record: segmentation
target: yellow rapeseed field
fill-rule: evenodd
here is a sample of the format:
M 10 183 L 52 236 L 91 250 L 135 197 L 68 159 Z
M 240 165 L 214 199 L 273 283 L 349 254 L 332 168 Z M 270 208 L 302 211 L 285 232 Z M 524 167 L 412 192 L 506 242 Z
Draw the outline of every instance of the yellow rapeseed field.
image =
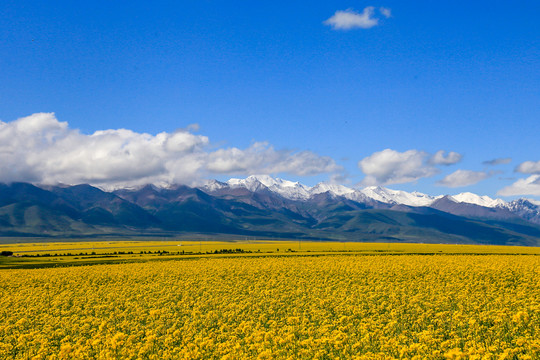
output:
M 366 256 L 357 255 L 205 258 L 157 262 L 0 271 L 0 359 L 366 359 L 540 359 L 540 257 L 531 255 L 409 255 Z

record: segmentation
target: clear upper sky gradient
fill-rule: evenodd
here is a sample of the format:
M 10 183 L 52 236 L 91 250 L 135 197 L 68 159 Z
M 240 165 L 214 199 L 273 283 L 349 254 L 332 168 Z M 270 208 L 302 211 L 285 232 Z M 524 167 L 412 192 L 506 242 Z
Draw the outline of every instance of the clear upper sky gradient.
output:
M 210 178 L 222 179 L 265 173 L 311 185 L 320 181 L 336 181 L 350 186 L 381 185 L 409 191 L 416 190 L 430 194 L 452 194 L 466 191 L 509 199 L 523 196 L 540 199 L 540 1 L 291 1 L 86 1 L 0 1 L 0 132 L 0 181 L 87 182 L 99 185 L 134 185 L 146 182 L 194 182 Z

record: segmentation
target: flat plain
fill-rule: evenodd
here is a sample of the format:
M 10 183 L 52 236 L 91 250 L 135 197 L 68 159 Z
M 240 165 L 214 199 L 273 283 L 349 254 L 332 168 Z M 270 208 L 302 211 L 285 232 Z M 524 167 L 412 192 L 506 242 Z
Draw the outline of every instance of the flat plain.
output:
M 106 241 L 3 244 L 0 251 L 14 251 L 14 257 L 2 257 L 0 276 L 0 358 L 13 359 L 254 359 L 466 359 L 539 359 L 540 348 L 540 249 L 523 247 L 364 243 L 336 243 L 281 241 L 122 241 L 110 239 Z

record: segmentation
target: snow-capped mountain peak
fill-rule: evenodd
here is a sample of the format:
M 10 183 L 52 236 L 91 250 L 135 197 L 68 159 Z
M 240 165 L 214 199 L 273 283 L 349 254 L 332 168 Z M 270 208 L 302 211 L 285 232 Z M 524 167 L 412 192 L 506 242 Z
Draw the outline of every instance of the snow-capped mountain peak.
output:
M 384 187 L 376 186 L 367 187 L 360 190 L 341 185 L 322 182 L 312 187 L 306 186 L 298 182 L 294 182 L 265 175 L 253 175 L 243 179 L 233 178 L 224 183 L 209 183 L 206 187 L 207 190 L 213 191 L 221 189 L 223 185 L 233 188 L 242 187 L 254 192 L 264 190 L 268 190 L 276 193 L 285 198 L 292 200 L 306 200 L 315 195 L 327 192 L 334 196 L 341 196 L 351 200 L 363 202 L 373 200 L 388 204 L 401 204 L 411 206 L 428 206 L 434 201 L 442 196 L 433 197 L 419 192 L 414 192 L 410 193 L 399 190 L 392 190 Z
M 393 190 L 378 186 L 370 186 L 359 191 L 370 198 L 384 203 L 393 204 L 401 204 L 411 206 L 428 206 L 442 196 L 434 197 L 418 192 L 409 193 L 401 190 Z
M 499 199 L 493 199 L 487 196 L 480 196 L 476 194 L 468 192 L 464 192 L 453 196 L 449 196 L 450 199 L 458 203 L 467 203 L 491 208 L 503 206 L 507 203 L 503 200 Z
M 277 193 L 286 198 L 291 199 L 305 199 L 309 198 L 309 190 L 310 188 L 303 185 L 298 182 L 294 182 L 277 178 L 273 178 L 267 175 L 253 175 L 243 179 L 231 179 L 226 183 L 232 187 L 244 187 L 253 192 L 266 188 L 271 191 Z
M 354 193 L 356 191 L 355 190 L 342 185 L 322 182 L 316 185 L 310 189 L 310 193 L 314 195 L 314 194 L 318 194 L 322 193 L 329 192 L 335 195 L 343 196 Z
M 253 175 L 243 179 L 233 178 L 224 183 L 213 179 L 200 188 L 210 193 L 218 192 L 227 188 L 245 188 L 251 192 L 268 191 L 275 193 L 284 198 L 296 201 L 306 201 L 319 194 L 328 193 L 334 197 L 342 197 L 360 203 L 368 204 L 374 201 L 391 205 L 404 205 L 414 207 L 433 207 L 435 201 L 443 197 L 457 204 L 472 204 L 484 207 L 499 209 L 505 209 L 525 219 L 540 224 L 540 201 L 528 199 L 520 199 L 509 202 L 499 199 L 493 199 L 488 196 L 481 196 L 470 192 L 466 192 L 455 195 L 446 195 L 432 196 L 418 192 L 408 192 L 400 190 L 394 190 L 379 186 L 372 186 L 361 189 L 351 188 L 341 185 L 322 182 L 312 187 L 306 186 L 298 182 L 294 182 L 265 175 Z
M 203 184 L 203 187 L 204 189 L 212 192 L 212 191 L 216 191 L 227 187 L 228 185 L 227 183 L 221 182 L 217 180 L 211 179 L 213 180 L 208 180 L 207 182 Z

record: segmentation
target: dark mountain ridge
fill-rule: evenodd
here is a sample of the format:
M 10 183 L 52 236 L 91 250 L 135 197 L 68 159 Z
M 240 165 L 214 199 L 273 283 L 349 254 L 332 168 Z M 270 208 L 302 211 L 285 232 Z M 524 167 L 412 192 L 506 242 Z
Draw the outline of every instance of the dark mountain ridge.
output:
M 287 198 L 264 186 L 258 186 L 254 189 L 222 186 L 212 191 L 181 185 L 165 188 L 149 185 L 136 189 L 123 189 L 107 192 L 86 184 L 71 186 L 38 186 L 26 183 L 0 184 L 0 236 L 39 236 L 68 237 L 72 236 L 141 235 L 178 236 L 192 233 L 246 235 L 287 238 L 320 239 L 342 241 L 378 241 L 521 245 L 540 246 L 540 226 L 506 209 L 490 208 L 472 204 L 457 203 L 443 197 L 433 202 L 432 206 L 410 206 L 394 203 L 386 203 L 362 197 L 357 201 L 327 191 L 314 194 L 308 198 L 296 199 Z M 522 210 L 532 218 L 533 211 Z

